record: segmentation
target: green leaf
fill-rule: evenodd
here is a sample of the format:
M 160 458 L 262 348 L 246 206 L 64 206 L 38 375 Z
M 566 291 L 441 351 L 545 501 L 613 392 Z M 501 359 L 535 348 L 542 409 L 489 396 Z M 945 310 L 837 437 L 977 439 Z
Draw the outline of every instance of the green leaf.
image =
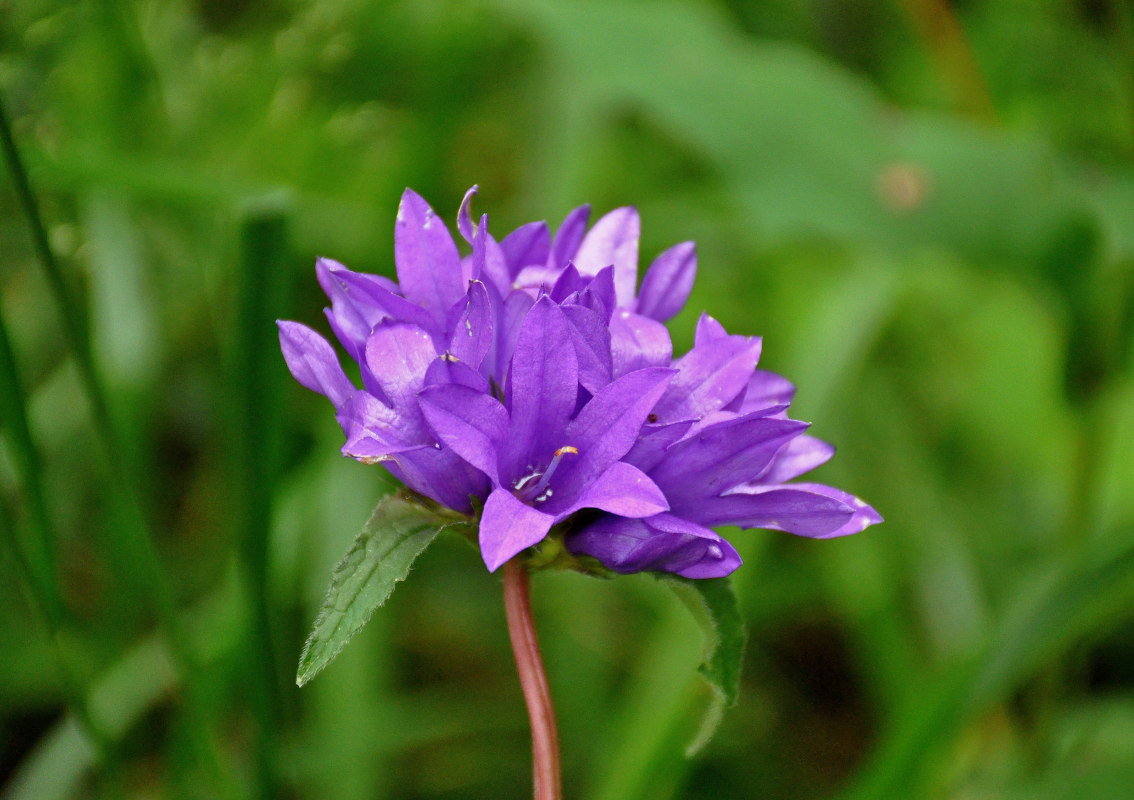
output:
M 713 699 L 702 720 L 701 726 L 696 736 L 686 748 L 686 757 L 692 757 L 710 741 L 727 709 L 734 705 L 738 696 L 740 673 L 746 639 L 746 629 L 739 611 L 737 600 L 729 578 L 693 580 L 667 575 L 659 578 L 670 587 L 690 610 L 704 633 L 704 656 L 699 671 L 712 689 Z
M 362 531 L 333 572 L 331 583 L 311 634 L 302 651 L 296 682 L 301 687 L 332 661 L 391 594 L 395 584 L 406 577 L 413 562 L 444 528 L 466 524 L 456 515 L 427 507 L 412 497 L 398 493 L 383 498 Z

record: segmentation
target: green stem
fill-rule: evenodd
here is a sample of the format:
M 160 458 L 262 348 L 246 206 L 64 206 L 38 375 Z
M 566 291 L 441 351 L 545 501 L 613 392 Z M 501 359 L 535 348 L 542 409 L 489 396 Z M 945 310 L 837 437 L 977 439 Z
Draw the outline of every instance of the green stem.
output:
M 56 584 L 52 543 L 56 538 L 52 521 L 48 512 L 41 477 L 41 462 L 32 438 L 26 412 L 27 405 L 6 324 L 0 307 L 0 422 L 7 431 L 8 444 L 13 455 L 28 517 L 25 527 L 31 532 L 23 537 L 18 536 L 16 520 L 2 526 L 16 562 L 25 579 L 34 606 L 43 619 L 61 672 L 62 688 L 79 724 L 91 741 L 105 770 L 112 776 L 117 773 L 117 755 L 111 738 L 95 720 L 91 712 L 82 683 L 70 658 L 65 644 L 72 626 L 66 606 Z
M 66 618 L 65 604 L 58 592 L 54 577 L 52 543 L 56 538 L 47 508 L 41 477 L 42 463 L 33 441 L 26 413 L 27 404 L 2 308 L 0 308 L 0 423 L 6 431 L 28 518 L 28 525 L 35 533 L 20 541 L 13 526 L 5 526 L 7 535 L 26 572 L 33 596 L 53 628 L 61 626 Z
M 192 735 L 203 762 L 221 796 L 232 799 L 239 796 L 234 780 L 223 765 L 206 722 L 205 706 L 191 647 L 177 614 L 172 592 L 159 558 L 143 512 L 136 475 L 128 469 L 106 482 L 108 500 L 121 523 L 110 525 L 118 557 L 133 566 L 129 574 L 139 582 L 148 602 L 156 611 L 168 635 L 171 649 L 180 666 L 187 691 L 186 713 Z M 63 319 L 64 331 L 74 354 L 84 392 L 90 405 L 95 430 L 102 446 L 104 462 L 108 467 L 121 463 L 123 449 L 106 399 L 107 395 L 94 361 L 86 316 L 80 303 L 75 299 L 52 252 L 38 202 L 29 180 L 12 133 L 4 103 L 0 97 L 0 143 L 13 178 L 17 195 L 29 225 L 35 250 Z
M 274 635 L 274 621 L 268 597 L 268 544 L 272 510 L 272 495 L 278 463 L 280 378 L 284 375 L 274 320 L 284 304 L 281 295 L 286 284 L 287 238 L 286 198 L 266 198 L 245 211 L 242 227 L 242 268 L 237 276 L 236 343 L 231 366 L 233 440 L 231 445 L 234 495 L 232 501 L 240 549 L 246 603 L 250 613 L 245 655 L 248 668 L 248 701 L 256 721 L 256 748 L 259 794 L 263 798 L 279 796 L 275 765 L 278 733 L 286 711 Z

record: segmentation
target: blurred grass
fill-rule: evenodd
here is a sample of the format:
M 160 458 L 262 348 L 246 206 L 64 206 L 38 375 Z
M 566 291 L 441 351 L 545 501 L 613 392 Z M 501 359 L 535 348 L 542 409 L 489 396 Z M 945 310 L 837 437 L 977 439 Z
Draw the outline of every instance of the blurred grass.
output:
M 816 477 L 868 497 L 888 522 L 849 540 L 812 542 L 763 531 L 730 533 L 745 559 L 736 587 L 751 632 L 742 695 L 708 750 L 693 762 L 681 757 L 701 709 L 698 632 L 674 599 L 648 578 L 601 582 L 570 575 L 540 576 L 534 600 L 562 729 L 569 797 L 1126 797 L 1134 773 L 1134 448 L 1134 24 L 1124 3 L 765 2 L 437 2 L 141 0 L 25 0 L 0 13 L 0 90 L 40 201 L 47 243 L 79 307 L 60 317 L 9 171 L 0 180 L 0 315 L 12 344 L 0 397 L 0 784 L 5 798 L 215 797 L 209 750 L 234 796 L 388 798 L 523 796 L 529 784 L 526 720 L 507 646 L 498 583 L 462 541 L 442 538 L 340 660 L 302 692 L 289 679 L 331 571 L 385 488 L 375 469 L 338 459 L 339 432 L 324 401 L 292 383 L 274 347 L 275 317 L 322 326 L 313 257 L 326 254 L 359 269 L 392 274 L 392 220 L 401 188 L 412 184 L 451 222 L 463 190 L 476 182 L 496 232 L 591 201 L 599 210 L 635 202 L 644 215 L 643 261 L 678 240 L 697 239 L 702 269 L 689 307 L 670 326 L 681 349 L 703 307 L 734 331 L 764 335 L 764 364 L 798 383 L 795 411 L 841 451 Z M 65 325 L 86 323 L 105 414 Z M 952 7 L 966 54 L 925 20 Z M 129 525 L 150 530 L 156 559 L 138 556 Z M 166 637 L 170 622 L 183 633 L 187 674 Z M 111 429 L 119 437 L 104 458 L 98 439 Z M 107 739 L 100 756 L 89 723 Z

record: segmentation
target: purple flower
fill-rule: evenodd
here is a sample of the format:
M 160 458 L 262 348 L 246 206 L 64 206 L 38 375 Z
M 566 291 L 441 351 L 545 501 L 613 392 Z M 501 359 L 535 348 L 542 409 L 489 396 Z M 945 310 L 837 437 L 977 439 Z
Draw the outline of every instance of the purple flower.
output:
M 551 288 L 573 267 L 579 279 L 593 278 L 608 267 L 612 267 L 615 299 L 619 308 L 662 322 L 675 315 L 685 304 L 693 287 L 697 266 L 695 246 L 692 242 L 680 243 L 663 252 L 650 265 L 637 296 L 640 219 L 635 207 L 621 207 L 602 216 L 588 231 L 589 204 L 570 211 L 552 238 L 546 222 L 534 222 L 520 226 L 497 244 L 489 235 L 485 244 L 488 268 L 485 272 L 503 296 L 516 287 L 535 293 L 542 287 Z M 477 234 L 472 225 L 469 209 L 477 190 L 475 185 L 466 194 L 458 214 L 458 227 L 475 251 Z
M 856 533 L 883 520 L 873 508 L 839 489 L 811 483 L 785 483 L 826 462 L 833 454 L 833 447 L 803 433 L 808 424 L 788 419 L 786 413 L 795 388 L 778 374 L 755 370 L 761 340 L 729 335 L 717 321 L 704 314 L 698 325 L 693 350 L 672 364 L 677 371 L 633 449 L 624 459 L 646 473 L 666 496 L 670 510 L 651 518 L 628 520 L 605 516 L 568 535 L 566 545 L 575 553 L 592 556 L 619 573 L 661 569 L 694 578 L 726 576 L 740 564 L 739 555 L 710 525 L 730 525 L 780 530 L 813 538 L 829 538 Z
M 450 234 L 424 199 L 407 189 L 395 224 L 395 264 L 399 281 L 353 272 L 328 258 L 317 261 L 317 277 L 332 303 L 326 314 L 332 332 L 360 369 L 361 389 L 348 380 L 329 342 L 298 322 L 279 322 L 281 346 L 290 370 L 300 383 L 330 399 L 346 437 L 343 454 L 366 463 L 381 463 L 411 489 L 463 514 L 482 504 L 478 530 L 482 554 L 490 571 L 549 536 L 562 540 L 570 554 L 594 558 L 613 571 L 663 570 L 694 578 L 725 576 L 741 563 L 733 547 L 710 528 L 722 524 L 778 529 L 819 539 L 852 533 L 882 520 L 872 508 L 836 488 L 790 481 L 830 458 L 833 448 L 804 434 L 806 424 L 786 418 L 794 387 L 779 375 L 756 370 L 761 340 L 731 334 L 706 314 L 698 323 L 694 349 L 676 360 L 664 321 L 680 310 L 691 290 L 697 260 L 692 242 L 662 252 L 637 286 L 639 219 L 634 208 L 615 209 L 587 230 L 588 206 L 571 211 L 553 237 L 544 222 L 524 224 L 498 242 L 488 232 L 486 215 L 474 226 L 469 210 L 475 187 L 464 196 L 457 225 L 472 252 L 462 258 Z
M 665 495 L 640 469 L 621 460 L 634 444 L 645 421 L 673 376 L 672 370 L 651 368 L 634 371 L 600 388 L 576 413 L 581 378 L 575 348 L 569 345 L 571 324 L 564 310 L 547 296 L 542 296 L 526 315 L 511 364 L 504 402 L 463 385 L 451 384 L 432 387 L 419 395 L 426 418 L 442 443 L 486 474 L 492 483 L 480 523 L 480 547 L 490 571 L 522 550 L 541 541 L 553 526 L 583 508 L 600 509 L 623 518 L 648 517 L 668 509 Z

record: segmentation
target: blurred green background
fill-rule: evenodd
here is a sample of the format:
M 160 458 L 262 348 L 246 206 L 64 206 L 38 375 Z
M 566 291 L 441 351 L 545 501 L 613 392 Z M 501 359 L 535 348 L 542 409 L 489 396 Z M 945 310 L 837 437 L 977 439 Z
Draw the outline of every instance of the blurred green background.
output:
M 326 254 L 360 270 L 392 274 L 393 218 L 402 187 L 414 186 L 452 226 L 462 192 L 476 182 L 497 236 L 532 218 L 558 222 L 574 204 L 637 205 L 643 216 L 643 264 L 677 240 L 697 240 L 701 270 L 690 304 L 670 326 L 679 352 L 690 345 L 695 317 L 706 308 L 734 332 L 764 335 L 764 364 L 798 383 L 794 413 L 841 450 L 815 477 L 866 497 L 888 520 L 858 537 L 820 543 L 758 530 L 729 534 L 747 562 L 734 578 L 751 631 L 740 702 L 701 757 L 682 757 L 707 694 L 696 677 L 701 635 L 672 595 L 647 575 L 606 582 L 566 573 L 536 576 L 533 601 L 561 726 L 568 798 L 1129 798 L 1134 776 L 1134 8 L 1125 0 L 634 2 L 290 0 L 9 0 L 0 3 L 0 92 L 40 207 L 57 274 L 45 270 L 11 170 L 0 176 L 0 309 L 11 348 L 0 367 L 0 795 L 6 800 L 73 798 L 502 798 L 530 792 L 528 724 L 508 646 L 498 580 L 462 540 L 440 539 L 346 652 L 306 689 L 294 688 L 294 667 L 332 570 L 387 486 L 379 471 L 338 457 L 341 435 L 325 400 L 293 383 L 277 350 L 274 318 L 298 319 L 326 331 L 313 258 Z

